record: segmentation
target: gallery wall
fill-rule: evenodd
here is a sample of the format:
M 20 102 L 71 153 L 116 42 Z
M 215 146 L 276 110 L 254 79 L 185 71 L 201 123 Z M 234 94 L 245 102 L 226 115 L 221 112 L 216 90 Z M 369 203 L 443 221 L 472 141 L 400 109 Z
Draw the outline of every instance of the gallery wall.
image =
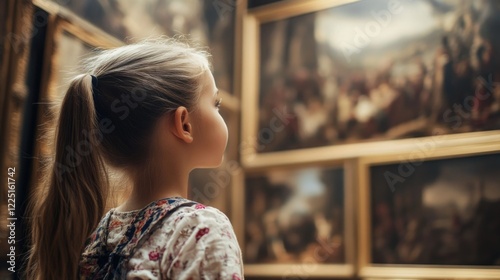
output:
M 1 102 L 2 168 L 17 167 L 12 177 L 17 183 L 17 217 L 21 217 L 29 194 L 38 189 L 45 163 L 52 153 L 50 133 L 55 121 L 56 103 L 64 96 L 70 76 L 81 71 L 79 61 L 96 51 L 138 41 L 151 36 L 183 36 L 209 48 L 213 56 L 213 72 L 223 100 L 221 112 L 230 132 L 224 162 L 219 169 L 194 170 L 190 178 L 190 198 L 221 209 L 231 218 L 242 249 L 246 279 L 500 279 L 500 174 L 497 170 L 500 163 L 500 44 L 495 32 L 500 26 L 500 1 L 330 0 L 238 1 L 234 0 L 61 1 L 57 0 L 7 1 L 5 10 L 18 11 L 0 28 L 2 35 L 25 34 L 24 39 L 3 46 Z M 115 181 L 116 197 L 109 201 L 108 208 L 114 207 L 128 195 L 128 186 Z M 8 199 L 2 195 L 0 213 L 2 225 L 7 221 Z M 8 247 L 2 242 L 0 249 L 2 265 L 7 262 Z M 0 179 L 7 182 L 9 174 L 0 174 Z M 7 236 L 6 226 L 2 226 L 0 234 Z
M 247 204 L 234 220 L 243 222 L 237 226 L 243 237 L 246 274 L 262 277 L 305 279 L 309 277 L 387 279 L 499 279 L 500 225 L 495 217 L 500 213 L 500 180 L 496 171 L 500 160 L 500 92 L 497 85 L 500 80 L 500 43 L 493 32 L 500 27 L 500 1 L 333 1 L 284 1 L 247 10 L 242 17 L 242 105 L 240 161 L 244 169 L 235 200 L 242 199 Z

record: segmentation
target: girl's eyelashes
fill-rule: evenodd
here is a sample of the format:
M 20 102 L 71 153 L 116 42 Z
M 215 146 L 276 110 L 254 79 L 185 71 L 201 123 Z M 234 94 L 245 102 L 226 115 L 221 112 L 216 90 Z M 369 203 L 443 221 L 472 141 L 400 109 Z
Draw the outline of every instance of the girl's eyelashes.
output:
M 220 99 L 216 100 L 215 106 L 218 108 L 220 108 L 222 102 L 222 98 L 218 98 Z

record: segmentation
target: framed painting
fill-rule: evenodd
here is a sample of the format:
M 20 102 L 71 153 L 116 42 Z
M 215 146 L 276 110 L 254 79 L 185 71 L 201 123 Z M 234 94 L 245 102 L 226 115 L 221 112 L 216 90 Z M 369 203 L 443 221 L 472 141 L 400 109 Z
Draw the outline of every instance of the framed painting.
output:
M 285 279 L 303 279 L 299 277 L 349 277 L 354 275 L 354 226 L 352 202 L 353 195 L 351 178 L 352 164 L 336 164 L 322 166 L 279 167 L 245 173 L 241 178 L 243 183 L 237 195 L 233 198 L 242 210 L 234 220 L 239 240 L 242 245 L 246 276 L 267 277 L 281 277 Z M 239 198 L 244 200 L 243 206 Z
M 243 23 L 243 73 L 242 98 L 243 122 L 241 154 L 243 163 L 248 166 L 310 161 L 331 156 L 356 157 L 394 147 L 385 142 L 443 134 L 459 134 L 464 137 L 471 132 L 497 133 L 500 128 L 500 43 L 492 33 L 499 28 L 500 6 L 497 1 L 456 1 L 366 0 L 362 1 L 342 0 L 311 0 L 307 1 L 284 1 L 253 9 L 246 14 Z
M 361 277 L 385 277 L 426 279 L 430 278 L 469 279 L 500 279 L 500 223 L 498 217 L 500 210 L 500 175 L 497 170 L 500 163 L 500 141 L 488 143 L 436 150 L 432 155 L 408 160 L 407 155 L 367 157 L 359 160 L 359 188 L 358 192 L 359 218 L 358 262 Z
M 212 55 L 214 76 L 219 88 L 226 94 L 232 94 L 233 90 L 235 19 L 237 4 L 237 0 L 217 0 L 213 1 L 195 0 L 145 0 L 141 1 L 127 0 L 91 0 L 79 1 L 57 0 L 37 0 L 35 2 L 56 12 L 65 14 L 71 21 L 80 19 L 111 35 L 125 42 L 133 42 L 148 38 L 159 36 L 181 36 L 196 42 L 201 46 L 207 46 Z

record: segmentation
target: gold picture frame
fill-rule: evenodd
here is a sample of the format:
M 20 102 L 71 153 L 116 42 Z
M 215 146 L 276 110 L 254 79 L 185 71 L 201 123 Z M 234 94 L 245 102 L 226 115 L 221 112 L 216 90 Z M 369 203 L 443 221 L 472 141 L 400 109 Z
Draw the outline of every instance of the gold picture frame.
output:
M 253 168 L 268 167 L 284 164 L 306 164 L 316 162 L 324 162 L 334 159 L 358 158 L 367 155 L 375 155 L 396 149 L 400 151 L 411 150 L 414 145 L 415 141 L 428 141 L 435 135 L 447 134 L 444 138 L 454 141 L 458 139 L 478 138 L 483 137 L 488 138 L 498 133 L 498 130 L 478 129 L 469 129 L 469 125 L 461 125 L 458 129 L 446 127 L 442 123 L 450 124 L 441 110 L 451 109 L 445 101 L 440 100 L 427 106 L 441 106 L 437 111 L 424 118 L 419 117 L 404 123 L 404 127 L 395 125 L 389 133 L 362 140 L 342 141 L 337 144 L 312 144 L 306 147 L 284 148 L 279 143 L 288 141 L 290 134 L 278 134 L 289 121 L 284 119 L 291 114 L 290 107 L 273 107 L 273 111 L 266 109 L 264 113 L 258 111 L 263 107 L 260 100 L 261 90 L 261 53 L 262 43 L 261 30 L 265 24 L 279 22 L 312 13 L 334 10 L 346 6 L 355 5 L 359 8 L 364 4 L 357 0 L 291 0 L 271 4 L 246 11 L 242 16 L 242 82 L 241 86 L 242 96 L 242 127 L 240 148 L 241 162 L 245 168 Z M 268 97 L 271 103 L 286 94 Z M 400 1 L 387 1 L 387 6 L 391 2 L 397 2 L 402 5 L 410 5 L 410 2 L 401 4 Z M 495 113 L 494 125 L 498 125 L 498 114 Z M 489 94 L 500 95 L 497 88 Z M 274 35 L 266 37 L 266 41 L 274 39 Z M 278 142 L 270 144 L 275 138 L 281 138 Z M 369 5 L 365 12 L 370 12 L 373 7 Z M 475 80 L 479 85 L 478 80 L 484 77 L 477 76 Z M 265 52 L 271 52 L 272 46 Z M 408 6 L 403 9 L 410 10 Z M 373 13 L 380 12 L 375 9 Z M 419 133 L 423 135 L 412 136 Z M 295 126 L 291 129 L 297 130 Z
M 414 258 L 416 263 L 412 264 L 409 260 L 401 257 L 404 251 L 406 258 L 409 246 L 405 243 L 408 236 L 421 236 L 417 234 L 411 235 L 410 222 L 400 217 L 402 211 L 395 209 L 403 200 L 408 209 L 418 208 L 410 204 L 413 199 L 422 205 L 418 213 L 428 213 L 435 207 L 437 201 L 444 197 L 437 194 L 435 185 L 441 188 L 444 174 L 448 174 L 456 168 L 451 176 L 444 178 L 462 178 L 468 171 L 461 171 L 467 166 L 476 166 L 469 175 L 478 176 L 478 170 L 484 170 L 478 162 L 470 160 L 483 156 L 488 160 L 494 158 L 496 162 L 500 160 L 500 138 L 493 141 L 435 148 L 427 145 L 428 150 L 416 149 L 402 153 L 364 157 L 358 160 L 358 173 L 359 183 L 357 192 L 358 214 L 357 220 L 358 244 L 358 257 L 357 264 L 360 277 L 368 279 L 500 279 L 500 266 L 475 266 L 461 263 L 457 264 L 430 264 L 425 262 L 446 261 L 446 258 L 428 260 L 436 254 L 420 253 L 431 247 L 448 248 L 440 245 L 429 246 L 429 239 L 418 239 L 420 243 L 411 243 L 416 245 L 425 244 L 420 247 L 413 245 Z M 464 218 L 462 212 L 462 208 L 444 218 L 440 216 L 441 225 L 445 221 L 452 224 L 454 229 L 452 234 L 460 236 L 468 217 Z M 405 228 L 397 234 L 404 233 L 404 237 L 398 237 L 397 246 L 387 241 L 394 242 L 392 230 L 386 231 L 380 230 L 383 217 L 392 217 L 391 224 L 398 222 L 398 227 L 405 223 Z M 424 183 L 416 183 L 406 185 L 396 184 L 407 181 L 423 180 L 427 191 L 424 195 Z M 437 222 L 432 220 L 437 217 L 425 215 L 426 224 L 435 226 Z M 463 180 L 453 186 L 458 190 L 467 183 Z M 428 162 L 433 165 L 417 174 L 418 169 L 423 167 Z M 388 188 L 392 193 L 387 203 L 379 197 L 387 198 Z M 425 179 L 415 179 L 429 176 L 433 178 L 439 178 L 432 181 L 425 181 Z M 446 207 L 457 208 L 456 200 L 453 205 L 448 200 Z M 385 175 L 386 185 L 380 184 L 380 177 Z M 407 196 L 398 194 L 399 188 L 406 188 L 403 193 Z M 434 170 L 439 176 L 428 175 L 430 170 Z M 435 240 L 439 240 L 441 236 L 437 234 L 430 237 Z M 415 230 L 425 228 L 419 224 Z M 396 264 L 390 263 L 389 259 L 395 260 Z M 443 199 L 439 207 L 444 207 Z M 442 215 L 446 212 L 439 208 Z M 382 192 L 385 196 L 381 194 L 381 188 L 386 188 Z M 415 194 L 420 189 L 420 196 Z M 464 241 L 460 246 L 467 246 Z M 490 170 L 488 174 L 496 174 Z M 448 197 L 453 196 L 447 191 Z M 416 185 L 421 188 L 415 190 Z M 377 196 L 373 193 L 377 189 Z M 408 199 L 408 196 L 417 197 Z M 458 258 L 460 254 L 454 254 Z
M 281 177 L 282 179 L 288 175 L 295 176 L 306 176 L 308 181 L 314 172 L 314 178 L 324 178 L 332 175 L 337 176 L 341 174 L 343 185 L 333 185 L 323 182 L 327 193 L 331 194 L 335 189 L 342 192 L 342 214 L 341 249 L 343 261 L 339 262 L 325 257 L 325 253 L 331 257 L 333 253 L 330 243 L 318 241 L 319 235 L 315 235 L 315 241 L 307 244 L 307 249 L 291 252 L 290 245 L 285 246 L 289 259 L 284 260 L 254 261 L 250 263 L 244 258 L 244 269 L 246 277 L 277 277 L 298 279 L 304 277 L 348 278 L 355 276 L 355 263 L 356 256 L 355 244 L 354 199 L 356 161 L 346 160 L 348 161 L 332 161 L 320 164 L 296 165 L 283 165 L 270 168 L 264 168 L 248 170 L 234 174 L 234 186 L 232 198 L 232 206 L 233 212 L 231 217 L 240 245 L 244 254 L 249 250 L 247 239 L 249 235 L 247 231 L 250 207 L 256 207 L 247 203 L 253 199 L 248 196 L 248 190 L 256 186 L 265 191 L 270 190 L 259 183 L 261 178 L 267 180 L 272 177 Z M 324 211 L 332 210 L 333 205 L 328 204 Z M 247 185 L 250 179 L 255 181 L 252 186 Z M 279 183 L 274 182 L 275 186 L 284 186 Z M 291 198 L 278 198 L 287 200 L 289 204 Z M 267 259 L 274 258 L 268 254 Z M 321 248 L 315 251 L 310 248 Z M 305 188 L 311 187 L 303 184 Z M 313 227 L 318 229 L 317 224 Z M 280 235 L 279 239 L 284 237 Z

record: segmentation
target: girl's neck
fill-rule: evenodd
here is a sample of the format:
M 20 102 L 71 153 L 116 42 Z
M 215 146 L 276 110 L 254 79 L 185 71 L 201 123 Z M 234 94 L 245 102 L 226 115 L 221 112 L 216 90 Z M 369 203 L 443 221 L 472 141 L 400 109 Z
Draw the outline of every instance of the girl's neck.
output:
M 133 181 L 133 189 L 128 199 L 123 204 L 116 208 L 116 211 L 120 212 L 124 212 L 142 209 L 150 203 L 163 198 L 172 197 L 182 197 L 187 198 L 188 194 L 188 179 L 190 170 L 180 170 L 177 168 L 174 172 L 165 172 L 162 174 L 155 176 L 142 176 L 136 177 Z

